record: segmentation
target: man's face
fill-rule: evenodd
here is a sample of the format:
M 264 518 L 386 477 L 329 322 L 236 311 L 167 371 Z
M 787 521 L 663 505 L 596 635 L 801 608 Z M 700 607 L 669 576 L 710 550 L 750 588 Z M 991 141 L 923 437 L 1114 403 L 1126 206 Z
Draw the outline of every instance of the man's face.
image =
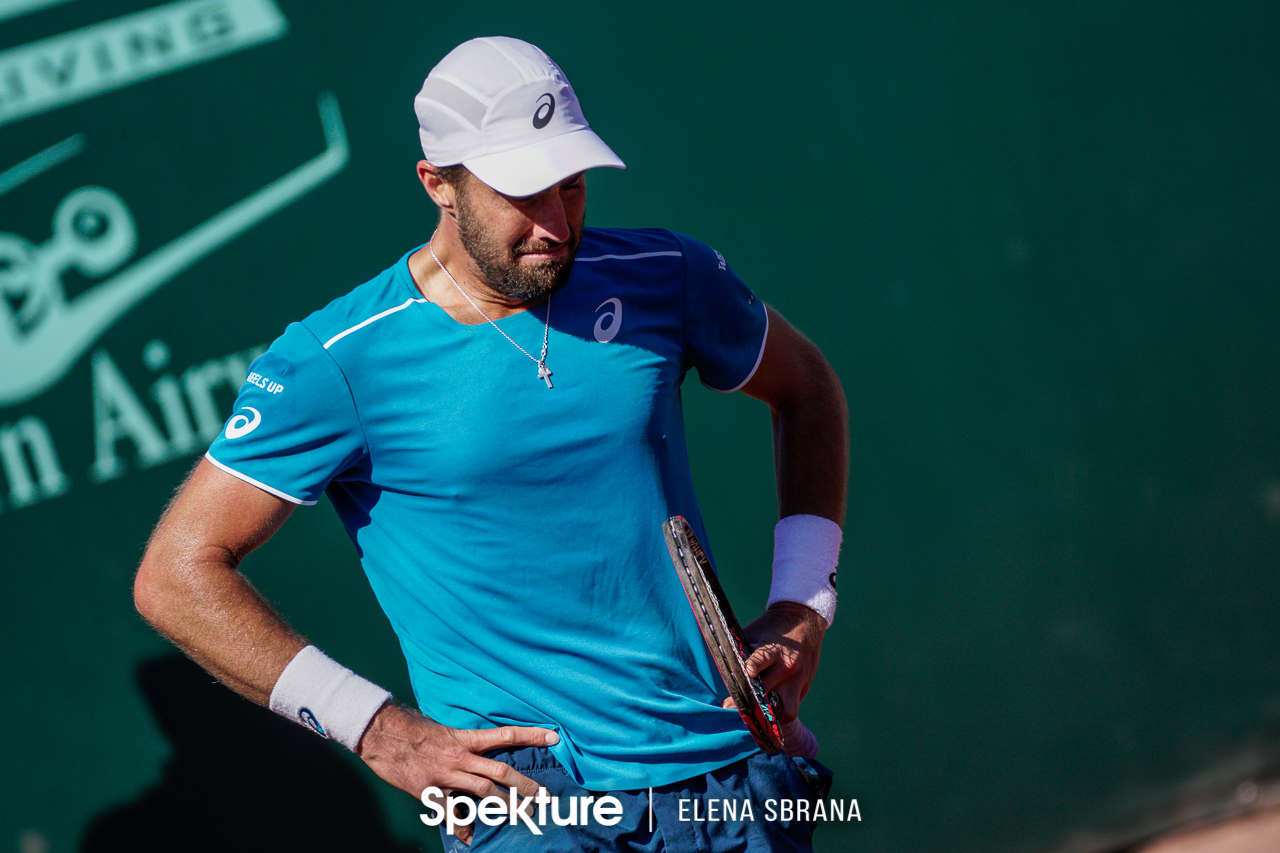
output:
M 461 243 L 479 269 L 489 287 L 506 297 L 523 302 L 545 298 L 567 283 L 582 236 L 585 216 L 585 179 L 581 173 L 532 196 L 518 198 L 501 195 L 470 174 L 456 188 L 457 226 Z

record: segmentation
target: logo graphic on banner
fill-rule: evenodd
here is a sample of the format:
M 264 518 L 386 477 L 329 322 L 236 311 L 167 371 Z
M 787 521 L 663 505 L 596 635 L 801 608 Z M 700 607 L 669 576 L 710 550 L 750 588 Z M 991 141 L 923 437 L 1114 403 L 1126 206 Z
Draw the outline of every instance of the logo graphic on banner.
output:
M 85 134 L 77 134 L 24 160 L 16 165 L 0 173 L 0 196 L 18 186 L 79 153 L 85 147 Z
M 69 302 L 62 293 L 61 274 L 72 266 L 89 275 L 106 275 L 128 259 L 136 246 L 136 233 L 129 209 L 118 195 L 103 187 L 82 187 L 64 198 L 55 212 L 52 238 L 38 246 L 15 234 L 0 234 L 0 285 L 11 322 L 0 322 L 0 362 L 7 366 L 0 374 L 0 405 L 16 404 L 37 395 L 61 378 L 94 341 L 139 301 L 202 258 L 330 178 L 344 167 L 350 154 L 338 104 L 328 92 L 319 98 L 319 112 L 328 145 L 323 153 Z

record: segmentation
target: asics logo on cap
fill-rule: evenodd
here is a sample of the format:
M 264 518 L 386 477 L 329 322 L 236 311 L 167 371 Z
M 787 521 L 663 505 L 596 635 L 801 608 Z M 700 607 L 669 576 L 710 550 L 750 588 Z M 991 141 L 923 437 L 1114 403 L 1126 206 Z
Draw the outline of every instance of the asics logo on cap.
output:
M 532 123 L 536 129 L 541 129 L 547 126 L 554 114 L 556 104 L 554 96 L 549 93 L 544 93 L 538 100 L 538 106 L 533 116 Z

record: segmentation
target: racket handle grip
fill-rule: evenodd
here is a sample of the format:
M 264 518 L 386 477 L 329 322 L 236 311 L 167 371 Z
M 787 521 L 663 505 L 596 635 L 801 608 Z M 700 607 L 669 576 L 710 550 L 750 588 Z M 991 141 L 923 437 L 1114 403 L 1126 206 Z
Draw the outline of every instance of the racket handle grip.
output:
M 784 753 L 790 756 L 802 757 L 808 759 L 815 758 L 818 751 L 818 743 L 816 738 L 810 730 L 797 718 L 781 727 L 784 743 Z

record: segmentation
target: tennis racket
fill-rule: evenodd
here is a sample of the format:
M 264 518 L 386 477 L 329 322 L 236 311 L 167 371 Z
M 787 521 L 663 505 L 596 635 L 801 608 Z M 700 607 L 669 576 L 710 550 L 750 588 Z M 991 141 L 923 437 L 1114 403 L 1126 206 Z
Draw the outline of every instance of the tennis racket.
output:
M 664 535 L 672 560 L 701 632 L 730 695 L 747 727 L 760 747 L 769 754 L 784 750 L 787 754 L 812 758 L 817 752 L 816 738 L 798 719 L 781 727 L 777 715 L 782 703 L 776 693 L 765 691 L 759 678 L 746 675 L 744 664 L 751 651 L 745 644 L 743 633 L 706 554 L 689 524 L 683 517 L 674 516 L 663 524 Z

